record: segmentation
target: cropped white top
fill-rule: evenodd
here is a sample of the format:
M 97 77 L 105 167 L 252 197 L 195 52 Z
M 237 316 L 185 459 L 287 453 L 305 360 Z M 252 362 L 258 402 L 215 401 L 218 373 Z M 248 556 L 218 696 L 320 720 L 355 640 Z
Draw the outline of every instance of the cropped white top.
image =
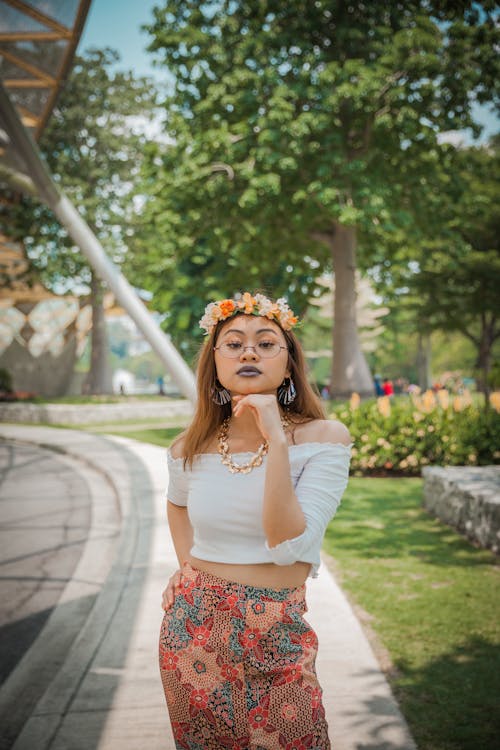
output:
M 262 465 L 247 474 L 237 473 L 233 474 L 223 465 L 219 454 L 212 453 L 196 455 L 192 469 L 184 468 L 184 458 L 173 458 L 169 449 L 167 456 L 169 480 L 166 496 L 169 501 L 179 506 L 186 506 L 193 531 L 193 545 L 190 553 L 195 557 L 208 561 L 235 564 L 274 563 L 278 565 L 289 565 L 297 561 L 303 561 L 311 564 L 310 576 L 317 577 L 320 561 L 320 549 L 327 525 L 335 514 L 348 480 L 351 446 L 340 443 L 310 442 L 288 446 L 292 483 L 306 520 L 306 528 L 302 534 L 270 548 L 267 543 L 262 525 L 262 518 L 266 457 Z M 243 463 L 250 452 L 234 454 L 238 463 Z

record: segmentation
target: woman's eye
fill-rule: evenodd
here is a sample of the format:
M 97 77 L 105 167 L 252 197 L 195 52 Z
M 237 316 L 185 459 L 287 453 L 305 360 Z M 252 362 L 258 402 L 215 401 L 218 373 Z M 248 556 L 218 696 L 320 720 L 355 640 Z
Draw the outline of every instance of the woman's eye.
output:
M 271 349 L 275 347 L 276 343 L 277 342 L 269 341 L 262 341 L 258 343 L 259 348 L 266 349 Z
M 235 342 L 237 341 L 233 342 L 227 342 L 226 345 L 230 350 L 236 351 L 240 349 L 242 345 L 241 342 Z

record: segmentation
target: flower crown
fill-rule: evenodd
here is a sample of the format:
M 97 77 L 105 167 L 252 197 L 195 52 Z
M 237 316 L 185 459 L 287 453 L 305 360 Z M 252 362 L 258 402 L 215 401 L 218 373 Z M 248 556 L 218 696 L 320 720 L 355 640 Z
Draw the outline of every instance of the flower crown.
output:
M 273 302 L 262 294 L 258 293 L 253 296 L 248 292 L 237 294 L 234 299 L 225 299 L 210 303 L 206 307 L 203 315 L 199 322 L 200 327 L 204 330 L 205 334 L 210 334 L 219 321 L 228 319 L 237 313 L 242 312 L 248 315 L 259 315 L 276 321 L 285 330 L 289 330 L 298 323 L 298 319 L 289 307 L 285 298 L 280 298 Z

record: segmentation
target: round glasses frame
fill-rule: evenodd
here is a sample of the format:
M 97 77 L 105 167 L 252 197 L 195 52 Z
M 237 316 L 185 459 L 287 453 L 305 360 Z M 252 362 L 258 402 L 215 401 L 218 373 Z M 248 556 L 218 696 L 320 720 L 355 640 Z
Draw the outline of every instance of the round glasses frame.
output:
M 236 359 L 240 357 L 248 349 L 253 349 L 256 354 L 260 357 L 266 359 L 275 358 L 279 354 L 282 349 L 288 350 L 287 346 L 278 345 L 278 348 L 274 354 L 270 354 L 258 353 L 256 346 L 244 346 L 241 351 L 230 354 L 223 351 L 224 343 L 218 346 L 213 348 L 214 351 L 220 351 L 221 356 L 232 359 Z

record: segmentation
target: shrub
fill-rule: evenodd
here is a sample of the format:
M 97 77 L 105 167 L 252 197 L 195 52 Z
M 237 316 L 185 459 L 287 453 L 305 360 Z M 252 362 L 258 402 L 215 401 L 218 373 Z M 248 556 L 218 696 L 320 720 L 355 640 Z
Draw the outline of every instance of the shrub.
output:
M 356 393 L 349 403 L 336 407 L 331 416 L 340 420 L 349 428 L 354 442 L 351 467 L 353 475 L 405 476 L 418 476 L 425 465 L 481 465 L 500 463 L 500 415 L 493 409 L 486 410 L 476 407 L 467 396 L 451 399 L 443 392 L 437 397 L 430 391 L 421 396 L 402 396 L 390 400 L 384 397 L 357 405 Z

